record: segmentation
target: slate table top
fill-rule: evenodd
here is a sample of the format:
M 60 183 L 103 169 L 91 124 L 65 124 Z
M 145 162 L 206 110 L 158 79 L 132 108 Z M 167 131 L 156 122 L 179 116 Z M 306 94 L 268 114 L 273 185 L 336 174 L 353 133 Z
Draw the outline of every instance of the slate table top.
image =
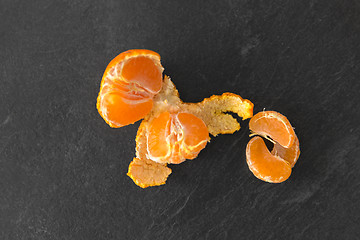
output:
M 360 126 L 360 4 L 357 0 L 265 1 L 69 1 L 15 1 L 3 0 L 0 4 L 0 173 L 1 239 L 283 239 L 358 239 L 360 232 Z M 234 92 L 255 103 L 254 111 L 275 110 L 286 115 L 294 127 L 301 144 L 301 155 L 289 180 L 281 184 L 269 184 L 256 179 L 248 169 L 245 158 L 245 148 L 249 139 L 248 120 L 241 122 L 241 130 L 232 135 L 224 135 L 213 138 L 197 159 L 178 165 L 170 165 L 173 171 L 165 186 L 141 189 L 126 175 L 128 165 L 134 156 L 135 138 L 139 123 L 119 129 L 111 129 L 97 113 L 95 105 L 102 75 L 109 61 L 121 52 L 133 48 L 152 49 L 161 55 L 166 74 L 171 76 L 184 101 L 196 102 L 215 94 Z

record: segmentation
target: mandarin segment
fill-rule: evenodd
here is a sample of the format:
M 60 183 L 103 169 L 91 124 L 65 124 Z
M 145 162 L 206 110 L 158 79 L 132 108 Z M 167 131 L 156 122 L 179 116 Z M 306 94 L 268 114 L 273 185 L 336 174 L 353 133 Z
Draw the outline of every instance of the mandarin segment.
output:
M 156 118 L 152 120 L 148 127 L 147 138 L 147 146 L 149 158 L 156 162 L 160 162 L 164 159 L 168 159 L 171 155 L 171 148 L 170 143 L 168 138 L 170 134 L 171 117 L 169 112 L 163 112 Z
M 120 69 L 115 67 L 120 65 L 118 64 L 120 63 L 121 64 L 126 60 L 130 58 L 141 56 L 147 56 L 150 58 L 154 59 L 154 61 L 160 61 L 160 55 L 157 53 L 153 51 L 145 49 L 132 49 L 121 53 L 114 58 L 108 65 L 105 71 L 104 75 L 106 75 L 111 71 L 115 70 L 119 70 Z
M 254 175 L 258 178 L 264 181 L 271 183 L 280 183 L 288 179 L 291 174 L 291 167 L 288 162 L 281 158 L 271 154 L 265 144 L 265 143 L 261 137 L 254 137 L 248 142 L 246 150 L 246 158 L 249 168 Z
M 135 49 L 124 52 L 120 54 L 110 62 L 106 69 L 102 79 L 99 95 L 97 101 L 97 108 L 100 114 L 107 123 L 112 127 L 121 127 L 135 122 L 145 117 L 151 111 L 153 104 L 153 97 L 161 90 L 162 84 L 162 74 L 163 68 L 160 62 L 160 57 L 157 53 L 147 50 L 139 50 Z
M 293 145 L 288 148 L 285 148 L 279 144 L 280 143 L 275 142 L 273 150 L 271 152 L 273 155 L 278 156 L 290 163 L 291 167 L 294 167 L 298 159 L 300 154 L 299 141 L 296 135 L 295 136 L 295 140 L 293 144 Z
M 269 137 L 281 145 L 286 148 L 290 147 L 294 143 L 295 137 L 295 133 L 288 119 L 283 115 L 277 112 L 273 111 L 263 111 L 258 113 L 252 117 L 249 123 L 249 129 L 256 134 L 265 137 Z
M 132 104 L 128 104 L 125 98 L 116 92 L 112 92 L 107 94 L 103 96 L 102 103 L 103 110 L 102 112 L 103 116 L 107 119 L 108 124 L 112 127 L 121 127 L 130 123 L 136 122 L 139 118 L 139 115 L 142 116 L 147 114 L 152 107 L 153 104 L 151 99 L 146 99 L 141 102 L 136 103 Z
M 161 88 L 162 84 L 162 67 L 157 65 L 157 63 L 152 59 L 148 57 L 142 56 L 131 58 L 124 63 L 122 72 L 121 73 L 124 80 L 128 82 L 132 82 L 141 86 L 146 90 L 150 92 L 155 94 L 159 92 Z
M 210 140 L 209 135 L 208 129 L 203 121 L 192 114 L 186 113 L 179 113 L 177 116 L 182 129 L 183 135 L 182 148 L 181 146 L 180 150 L 183 156 L 187 159 L 194 159 L 198 154 L 206 145 L 209 140 Z

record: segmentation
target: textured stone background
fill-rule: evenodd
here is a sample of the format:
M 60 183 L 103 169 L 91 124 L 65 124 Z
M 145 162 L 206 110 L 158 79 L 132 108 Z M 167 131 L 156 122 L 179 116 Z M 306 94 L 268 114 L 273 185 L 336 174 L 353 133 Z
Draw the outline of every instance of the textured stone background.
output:
M 360 233 L 360 140 L 360 93 L 360 5 L 358 0 L 264 1 L 251 0 L 233 1 L 23 1 L 1 0 L 0 5 L 0 177 L 0 239 L 97 239 L 357 239 Z M 289 180 L 282 184 L 268 184 L 256 179 L 248 169 L 245 159 L 245 148 L 249 139 L 248 121 L 244 121 L 239 132 L 214 138 L 195 160 L 171 167 L 173 171 L 166 185 L 143 190 L 135 185 L 126 175 L 128 165 L 134 156 L 135 136 L 139 123 L 119 129 L 110 129 L 96 112 L 95 104 L 101 78 L 108 62 L 119 53 L 132 48 L 147 48 L 160 53 L 166 74 L 171 76 L 185 101 L 201 101 L 204 97 L 229 91 L 250 99 L 255 105 L 255 113 L 264 109 L 278 111 L 286 115 L 296 129 L 301 145 L 301 156 Z

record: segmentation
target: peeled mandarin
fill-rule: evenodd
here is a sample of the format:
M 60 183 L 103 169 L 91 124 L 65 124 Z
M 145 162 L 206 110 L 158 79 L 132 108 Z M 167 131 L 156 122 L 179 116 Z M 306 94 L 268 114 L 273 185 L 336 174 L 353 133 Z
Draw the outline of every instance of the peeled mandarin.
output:
M 156 162 L 163 163 L 172 163 L 177 164 L 189 159 L 194 159 L 205 146 L 210 137 L 206 126 L 203 121 L 192 114 L 188 113 L 175 113 L 163 112 L 149 123 L 147 134 L 147 144 L 148 158 Z
M 160 92 L 162 85 L 162 75 L 163 67 L 161 66 L 159 54 L 149 50 L 142 50 L 136 49 L 124 52 L 120 54 L 110 62 L 104 73 L 101 84 L 99 95 L 97 101 L 97 108 L 100 114 L 107 123 L 112 127 L 121 127 L 135 122 L 145 117 L 151 110 L 153 106 L 153 97 Z

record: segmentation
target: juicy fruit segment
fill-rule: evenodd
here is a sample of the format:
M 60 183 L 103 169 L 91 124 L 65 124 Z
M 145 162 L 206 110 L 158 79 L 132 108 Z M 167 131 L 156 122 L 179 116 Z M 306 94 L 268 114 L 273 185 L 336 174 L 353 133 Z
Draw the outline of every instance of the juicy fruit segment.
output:
M 291 174 L 291 167 L 288 162 L 281 158 L 271 154 L 265 144 L 265 143 L 261 137 L 253 137 L 249 142 L 246 149 L 246 157 L 249 168 L 256 177 L 264 181 L 274 183 L 279 183 L 284 181 L 288 179 Z
M 170 113 L 164 112 L 152 121 L 148 131 L 147 142 L 148 152 L 150 155 L 150 159 L 160 163 L 162 158 L 169 158 L 171 155 L 170 143 L 168 142 L 170 133 L 171 119 Z
M 99 95 L 97 101 L 97 108 L 100 114 L 107 123 L 112 127 L 119 127 L 131 124 L 145 117 L 151 111 L 153 104 L 153 96 L 160 92 L 162 85 L 162 74 L 163 68 L 160 62 L 160 56 L 155 52 L 148 50 L 130 50 L 120 54 L 110 62 L 106 69 L 102 79 Z
M 291 169 L 295 164 L 300 154 L 299 141 L 290 123 L 285 116 L 273 111 L 264 111 L 255 115 L 249 122 L 249 128 L 253 131 L 252 135 L 260 135 L 270 139 L 274 144 L 274 147 L 271 153 L 270 153 L 261 137 L 255 137 L 248 142 L 246 153 L 247 162 L 250 169 L 256 177 L 262 180 L 273 183 L 278 183 L 286 180 L 291 175 Z
M 156 186 L 165 184 L 167 177 L 172 173 L 171 169 L 162 164 L 152 161 L 144 159 L 134 158 L 132 162 L 130 163 L 129 168 L 127 175 L 140 187 L 145 188 L 151 186 Z
M 160 91 L 162 84 L 162 67 L 156 66 L 160 64 L 160 59 L 153 59 L 149 57 L 145 56 L 134 57 L 129 59 L 124 63 L 122 71 L 122 77 L 128 81 L 132 81 L 136 85 L 140 86 L 145 92 L 146 90 L 150 93 L 156 93 Z
M 110 92 L 112 93 L 105 94 L 102 100 L 102 104 L 101 105 L 104 110 L 102 111 L 103 117 L 108 123 L 112 127 L 119 127 L 133 123 L 139 120 L 139 116 L 145 116 L 151 109 L 153 104 L 151 99 L 145 99 L 141 102 L 137 102 L 127 101 L 124 97 L 119 94 L 115 92 Z
M 291 167 L 294 167 L 300 154 L 299 141 L 296 135 L 295 136 L 295 140 L 293 144 L 293 145 L 288 148 L 286 148 L 275 142 L 273 150 L 271 152 L 273 155 L 278 156 L 290 163 Z
M 179 113 L 177 116 L 180 126 L 182 130 L 183 140 L 180 148 L 181 154 L 184 158 L 189 159 L 195 159 L 198 154 L 206 145 L 210 139 L 208 130 L 205 124 L 202 120 L 191 114 L 187 113 Z
M 249 129 L 253 132 L 264 137 L 270 137 L 281 145 L 286 148 L 290 147 L 294 143 L 295 137 L 295 133 L 290 123 L 286 117 L 279 113 L 274 111 L 264 111 L 258 113 L 252 117 L 249 123 Z
M 194 159 L 205 146 L 209 140 L 209 134 L 206 126 L 203 121 L 192 114 L 183 112 L 170 114 L 169 112 L 164 112 L 152 120 L 149 124 L 147 132 L 147 157 L 155 162 L 164 163 L 170 163 L 177 164 L 189 159 Z

